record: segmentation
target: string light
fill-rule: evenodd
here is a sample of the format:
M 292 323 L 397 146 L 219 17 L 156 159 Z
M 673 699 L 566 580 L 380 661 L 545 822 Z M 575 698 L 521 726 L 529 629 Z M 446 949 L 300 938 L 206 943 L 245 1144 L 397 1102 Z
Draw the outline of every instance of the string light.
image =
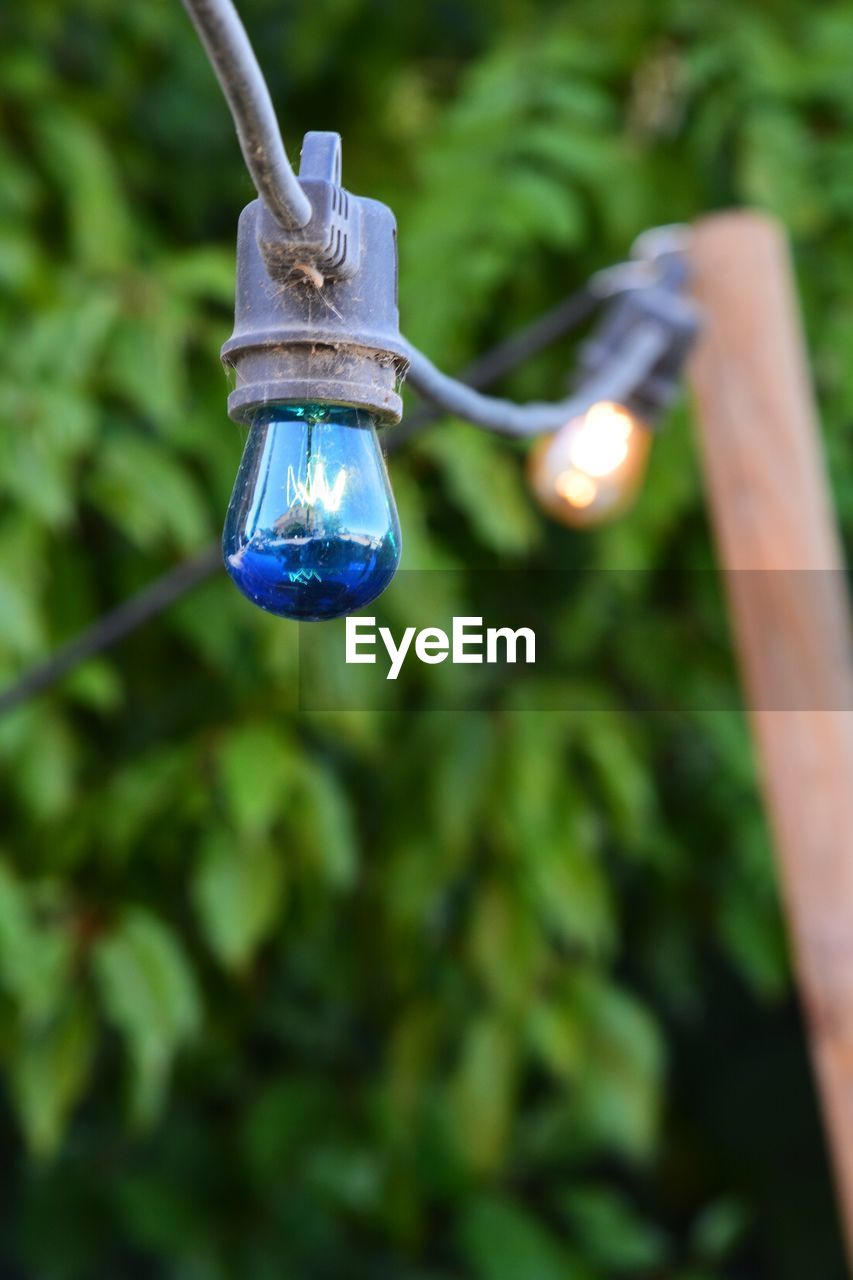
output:
M 250 425 L 250 435 L 231 503 L 223 541 L 226 568 L 238 587 L 260 607 L 287 617 L 318 619 L 340 616 L 367 603 L 390 581 L 399 560 L 401 535 L 374 428 L 400 422 L 400 384 L 405 377 L 431 403 L 488 430 L 512 436 L 555 435 L 536 450 L 530 476 L 545 508 L 571 524 L 590 524 L 624 507 L 640 480 L 649 443 L 617 401 L 627 395 L 658 408 L 669 394 L 696 329 L 696 315 L 684 296 L 683 228 L 664 228 L 645 235 L 634 262 L 597 273 L 585 291 L 591 301 L 610 299 L 600 330 L 584 348 L 584 383 L 565 401 L 522 405 L 488 396 L 445 375 L 400 336 L 396 301 L 397 259 L 394 214 L 378 201 L 354 196 L 341 186 L 341 142 L 337 133 L 306 133 L 298 178 L 290 167 L 265 82 L 232 0 L 184 0 L 231 109 L 243 153 L 260 198 L 243 210 L 238 235 L 235 328 L 221 355 L 236 377 L 229 401 L 230 417 Z M 331 475 L 326 449 L 336 454 L 342 415 L 360 413 L 361 446 Z
M 228 403 L 230 415 L 250 428 L 226 519 L 222 545 L 225 568 L 238 589 L 261 609 L 285 617 L 311 622 L 339 617 L 363 607 L 383 591 L 395 574 L 401 555 L 400 528 L 376 428 L 397 423 L 403 411 L 398 385 L 407 365 L 407 349 L 399 333 L 396 291 L 396 242 L 393 212 L 377 201 L 360 199 L 341 188 L 341 141 L 337 133 L 306 134 L 297 182 L 311 199 L 314 216 L 305 228 L 282 227 L 259 200 L 243 211 L 238 236 L 235 330 L 223 349 L 223 359 L 236 378 Z
M 602 401 L 591 406 L 586 412 L 571 419 L 555 433 L 540 440 L 531 452 L 528 471 L 531 488 L 538 502 L 549 515 L 572 527 L 589 527 L 612 518 L 626 509 L 634 499 L 644 477 L 651 443 L 651 433 L 647 426 L 624 406 L 610 401 Z

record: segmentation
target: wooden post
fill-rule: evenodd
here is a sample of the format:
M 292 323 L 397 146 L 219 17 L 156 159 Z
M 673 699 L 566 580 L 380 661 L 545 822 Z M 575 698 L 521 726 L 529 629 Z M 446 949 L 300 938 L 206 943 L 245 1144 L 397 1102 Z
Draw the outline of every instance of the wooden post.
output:
M 840 545 L 825 473 L 785 234 L 774 220 L 755 212 L 732 212 L 708 217 L 696 225 L 691 248 L 697 298 L 704 314 L 704 330 L 692 362 L 691 378 L 696 399 L 707 490 L 769 816 L 777 850 L 783 900 L 792 939 L 795 965 L 832 1157 L 850 1264 L 853 1271 L 853 703 L 850 631 Z

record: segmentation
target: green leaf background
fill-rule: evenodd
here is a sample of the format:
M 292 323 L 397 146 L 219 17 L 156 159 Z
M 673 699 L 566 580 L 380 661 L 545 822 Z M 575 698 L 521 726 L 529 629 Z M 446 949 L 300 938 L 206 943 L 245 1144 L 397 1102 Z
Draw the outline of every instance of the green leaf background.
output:
M 0 1273 L 15 1280 L 619 1280 L 838 1280 L 844 1273 L 746 727 L 739 711 L 639 714 L 648 705 L 715 706 L 723 673 L 694 642 L 698 627 L 728 642 L 687 407 L 672 412 L 637 507 L 617 525 L 586 536 L 549 526 L 527 498 L 523 448 L 445 420 L 391 462 L 410 568 L 459 570 L 423 589 L 421 626 L 439 611 L 463 613 L 477 569 L 619 569 L 623 602 L 643 624 L 620 635 L 606 574 L 580 574 L 583 590 L 547 604 L 584 712 L 529 713 L 511 690 L 489 711 L 435 711 L 448 671 L 426 667 L 368 713 L 346 702 L 323 714 L 295 711 L 299 663 L 292 627 L 251 609 L 219 575 L 115 649 L 0 721 L 0 1138 Z M 791 231 L 836 503 L 847 539 L 853 526 L 853 143 L 853 17 L 848 4 L 717 0 L 516 0 L 512 3 L 245 0 L 240 9 L 263 61 L 293 155 L 306 128 L 342 131 L 347 186 L 391 203 L 399 221 L 403 329 L 443 367 L 458 367 L 618 259 L 642 229 L 748 201 L 777 213 Z M 244 441 L 227 416 L 218 348 L 230 330 L 237 214 L 252 194 L 221 96 L 179 3 L 29 0 L 0 17 L 0 682 L 9 682 L 109 608 L 217 536 Z M 563 394 L 573 346 L 564 341 L 503 380 L 501 394 L 541 399 Z

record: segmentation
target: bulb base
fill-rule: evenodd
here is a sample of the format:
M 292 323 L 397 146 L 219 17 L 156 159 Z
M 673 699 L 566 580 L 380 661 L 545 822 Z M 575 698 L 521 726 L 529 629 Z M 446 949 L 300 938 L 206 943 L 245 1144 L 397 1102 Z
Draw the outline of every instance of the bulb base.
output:
M 275 336 L 269 345 L 241 348 L 238 358 L 238 382 L 228 399 L 228 415 L 236 421 L 249 422 L 257 409 L 266 405 L 302 403 L 337 405 L 362 409 L 374 415 L 380 425 L 398 424 L 402 415 L 402 401 L 398 391 L 400 376 L 396 365 L 387 359 L 383 364 L 374 349 L 321 343 L 284 345 Z

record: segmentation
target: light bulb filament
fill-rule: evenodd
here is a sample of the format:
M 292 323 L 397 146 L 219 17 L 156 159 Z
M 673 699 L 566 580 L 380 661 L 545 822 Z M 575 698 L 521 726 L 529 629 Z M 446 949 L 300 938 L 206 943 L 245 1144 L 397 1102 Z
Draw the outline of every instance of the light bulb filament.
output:
M 530 476 L 533 490 L 545 510 L 571 527 L 589 526 L 609 518 L 627 507 L 643 476 L 651 438 L 649 430 L 629 409 L 619 403 L 602 401 L 590 406 L 585 413 L 573 417 L 561 428 L 541 441 L 530 455 Z
M 583 417 L 569 446 L 569 456 L 575 467 L 589 476 L 602 478 L 614 472 L 623 464 L 629 453 L 629 442 L 634 426 L 630 415 L 620 406 L 607 402 L 603 402 L 591 407 Z
M 307 466 L 304 480 L 297 476 L 293 466 L 288 466 L 286 489 L 287 504 L 289 508 L 300 506 L 313 507 L 321 504 L 328 512 L 337 512 L 341 505 L 346 485 L 346 469 L 340 469 L 331 486 L 327 480 L 323 460 Z

